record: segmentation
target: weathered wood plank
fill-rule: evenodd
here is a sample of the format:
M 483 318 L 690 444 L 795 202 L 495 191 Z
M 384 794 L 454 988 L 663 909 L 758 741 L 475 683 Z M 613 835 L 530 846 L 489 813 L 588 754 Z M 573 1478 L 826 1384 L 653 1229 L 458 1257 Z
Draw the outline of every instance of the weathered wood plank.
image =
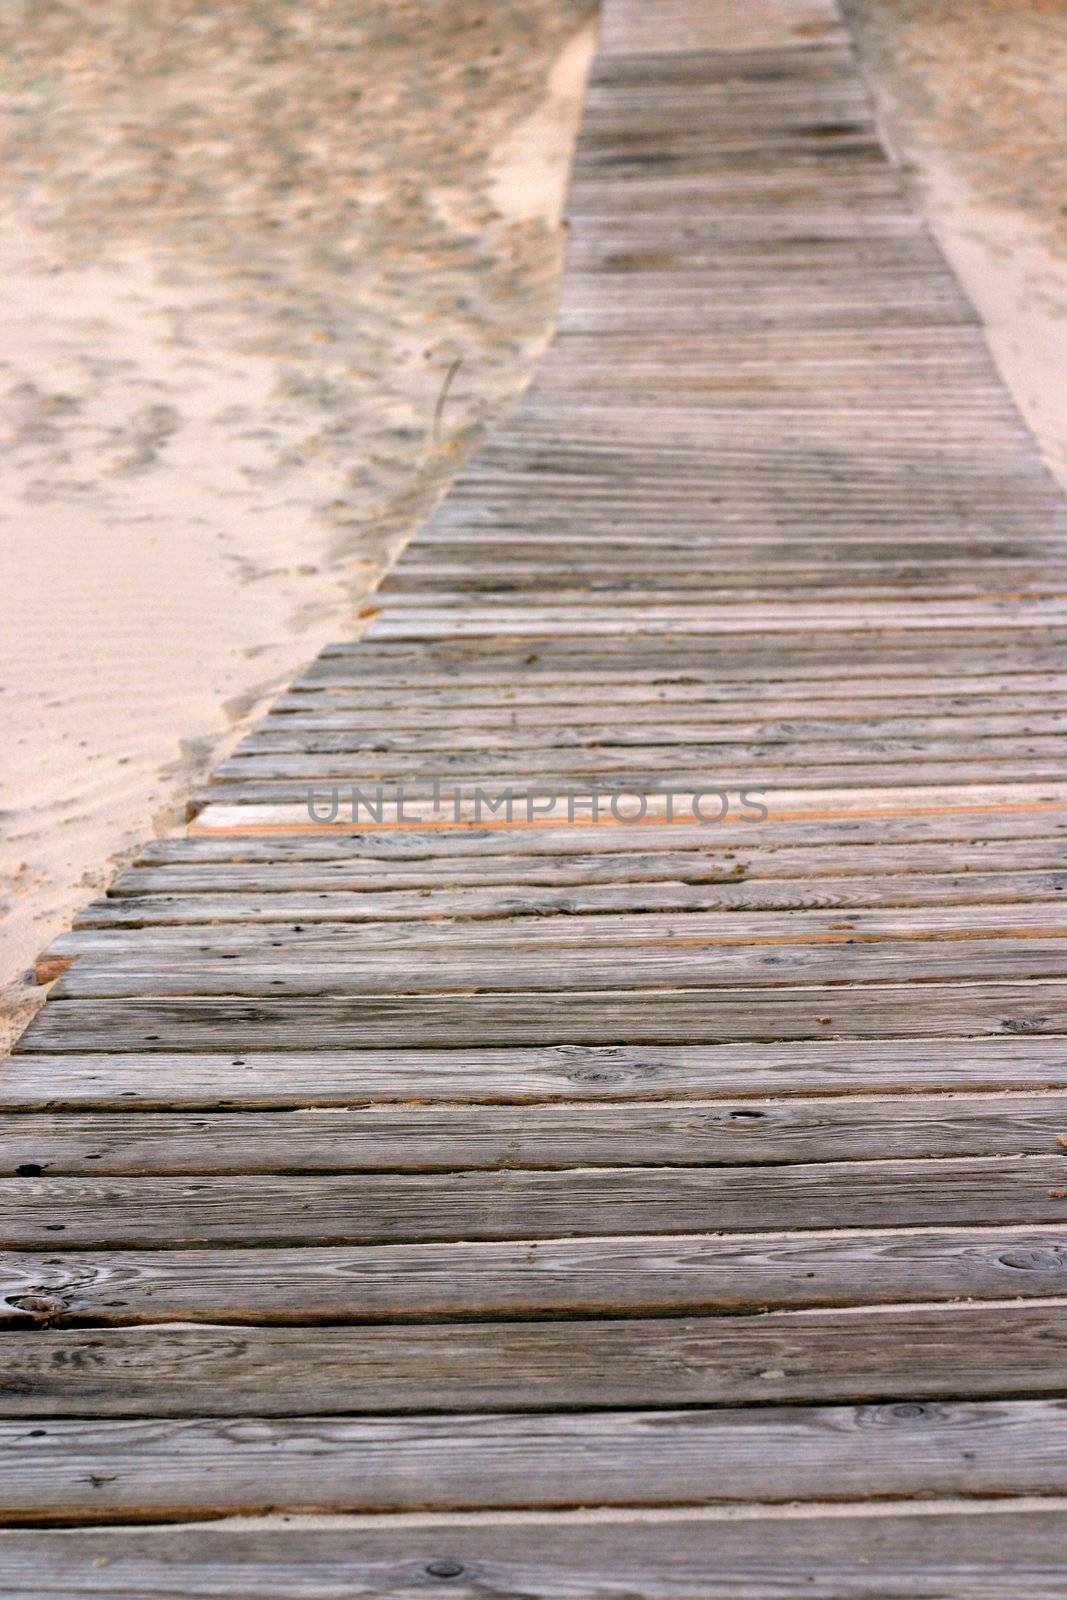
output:
M 536 1416 L 495 1414 L 352 1419 L 280 1419 L 251 1426 L 217 1421 L 51 1421 L 29 1440 L 24 1422 L 0 1424 L 0 1520 L 265 1514 L 281 1507 L 298 1512 L 583 1506 L 595 1482 L 599 1505 L 659 1506 L 810 1499 L 814 1482 L 826 1499 L 930 1495 L 1067 1495 L 1067 1402 L 1044 1400 L 786 1408 L 624 1412 Z
M 1035 686 L 996 690 L 989 680 L 977 677 L 962 681 L 955 693 L 942 683 L 930 682 L 925 697 L 916 684 L 894 692 L 891 685 L 870 683 L 866 696 L 857 681 L 843 687 L 854 691 L 833 695 L 827 685 L 815 685 L 807 694 L 802 684 L 775 694 L 769 684 L 746 695 L 738 685 L 713 686 L 616 683 L 613 688 L 616 716 L 624 715 L 631 726 L 655 722 L 670 713 L 687 720 L 726 724 L 814 714 L 848 728 L 852 721 L 892 715 L 915 717 L 925 712 L 962 721 L 994 715 L 998 709 L 1011 714 L 1061 707 L 1067 697 L 1067 686 L 1051 675 L 1043 679 L 1020 674 L 1023 685 L 1035 682 Z M 438 725 L 444 717 L 461 729 L 467 722 L 482 726 L 596 725 L 604 715 L 600 686 L 547 684 L 543 688 L 517 683 L 482 689 L 403 690 L 403 705 L 396 706 L 396 694 L 373 684 L 363 687 L 353 684 L 293 689 L 274 700 L 270 723 L 289 717 L 356 726 L 404 729 Z
M 269 799 L 276 790 L 306 801 L 308 784 L 371 784 L 441 776 L 469 786 L 475 782 L 513 789 L 518 796 L 564 778 L 620 779 L 641 790 L 656 790 L 669 783 L 684 790 L 747 789 L 878 787 L 888 789 L 905 784 L 982 784 L 1062 781 L 1061 740 L 1052 734 L 1033 738 L 980 741 L 959 748 L 951 741 L 874 741 L 828 747 L 767 741 L 765 746 L 734 746 L 730 744 L 667 744 L 648 746 L 577 746 L 510 752 L 459 749 L 443 750 L 270 750 L 265 754 L 229 755 L 211 775 L 208 798 L 223 798 L 227 786 L 246 785 L 246 796 L 255 798 L 258 785 Z
M 1062 1301 L 778 1313 L 721 1317 L 479 1323 L 300 1328 L 155 1326 L 40 1331 L 13 1339 L 0 1381 L 0 1417 L 276 1416 L 368 1411 L 462 1411 L 834 1402 L 1057 1397 L 1067 1383 L 1067 1328 Z
M 138 957 L 153 965 L 165 959 L 211 962 L 273 952 L 298 965 L 311 957 L 356 960 L 367 951 L 442 947 L 449 949 L 572 947 L 625 950 L 632 946 L 771 947 L 799 945 L 978 939 L 1001 941 L 1060 935 L 1059 913 L 1040 901 L 1030 905 L 990 905 L 869 911 L 685 913 L 677 916 L 637 913 L 582 917 L 556 916 L 359 922 L 353 927 L 340 922 L 277 923 L 265 930 L 255 922 L 168 924 L 92 927 L 59 936 L 38 961 L 39 981 L 50 982 L 77 956 L 97 964 L 117 958 Z
M 391 857 L 364 854 L 349 836 L 327 835 L 323 842 L 307 836 L 286 841 L 233 842 L 193 839 L 173 842 L 149 853 L 150 864 L 135 866 L 119 874 L 108 895 L 119 900 L 136 894 L 245 893 L 422 888 L 428 886 L 468 887 L 483 884 L 698 881 L 859 875 L 867 878 L 896 871 L 909 879 L 931 873 L 950 876 L 963 870 L 1008 871 L 1062 869 L 1067 840 L 1062 834 L 1048 838 L 1016 839 L 985 848 L 975 842 L 878 846 L 871 843 L 809 849 L 753 845 L 738 848 L 687 838 L 688 849 L 640 852 L 606 848 L 612 841 L 601 841 L 601 850 L 555 856 L 548 850 L 506 856 L 501 839 L 495 852 L 419 856 L 417 844 Z M 943 913 L 956 917 L 959 926 L 979 925 L 983 911 L 975 907 Z M 1019 906 L 1014 914 L 1034 914 L 1032 908 Z
M 1016 1033 L 1054 1035 L 1067 1034 L 1067 981 L 1053 979 L 1012 983 L 843 986 L 819 985 L 753 993 L 748 989 L 658 989 L 570 992 L 289 998 L 191 997 L 130 998 L 105 1001 L 52 1000 L 33 1020 L 17 1046 L 17 1052 L 196 1050 L 302 1050 L 311 1039 L 322 1050 L 388 1048 L 401 1037 L 409 1047 L 467 1048 L 501 1045 L 722 1043 L 775 1040 L 951 1038 L 976 1034 Z
M 316 754 L 444 751 L 458 749 L 474 751 L 626 748 L 643 749 L 692 745 L 721 748 L 723 756 L 763 750 L 768 742 L 785 751 L 814 744 L 816 756 L 825 747 L 840 751 L 843 741 L 867 741 L 890 750 L 900 741 L 919 736 L 923 749 L 942 748 L 947 739 L 959 743 L 961 757 L 970 760 L 989 738 L 1011 754 L 1020 739 L 1039 756 L 1045 739 L 1067 729 L 1067 712 L 1032 712 L 1019 717 L 987 715 L 978 724 L 967 718 L 937 718 L 931 714 L 905 719 L 854 720 L 843 728 L 840 721 L 793 720 L 748 724 L 667 721 L 662 709 L 654 726 L 595 723 L 584 735 L 568 721 L 568 726 L 482 727 L 451 716 L 447 728 L 429 718 L 426 729 L 385 729 L 379 716 L 371 727 L 337 725 L 337 718 L 287 715 L 268 718 L 236 747 L 242 754 L 293 753 Z M 508 723 L 518 721 L 512 712 Z
M 1067 1150 L 1052 1155 L 853 1161 L 767 1166 L 612 1167 L 434 1173 L 186 1176 L 0 1178 L 0 1248 L 95 1247 L 121 1248 L 207 1244 L 337 1244 L 459 1239 L 512 1239 L 597 1234 L 787 1230 L 821 1228 L 1059 1222 L 1067 1218 Z
M 1030 1094 L 869 1096 L 757 1101 L 694 1100 L 670 1103 L 646 1100 L 617 1104 L 490 1106 L 442 1102 L 277 1113 L 65 1114 L 0 1113 L 0 1174 L 9 1176 L 206 1174 L 283 1172 L 440 1171 L 497 1167 L 673 1166 L 1054 1153 L 1067 1136 L 1067 1091 Z
M 145 955 L 83 959 L 55 982 L 53 1000 L 178 996 L 231 997 L 295 997 L 538 992 L 671 989 L 708 991 L 745 985 L 755 992 L 804 984 L 837 985 L 959 980 L 1067 978 L 1067 928 L 1048 938 L 851 941 L 847 936 L 822 943 L 694 947 L 682 942 L 609 949 L 570 947 L 422 947 L 414 962 L 411 948 L 344 953 L 262 950 L 224 951 L 212 959 L 168 952 L 155 960 Z
M 472 887 L 428 887 L 412 890 L 316 890 L 305 894 L 266 890 L 253 894 L 217 892 L 115 896 L 93 902 L 75 919 L 77 929 L 179 924 L 352 923 L 436 921 L 445 918 L 512 920 L 553 915 L 579 919 L 613 915 L 791 912 L 837 909 L 846 922 L 855 914 L 876 910 L 957 906 L 1000 906 L 1008 924 L 1014 907 L 1046 902 L 1054 932 L 1067 885 L 1067 871 L 969 872 L 909 876 L 901 872 L 873 878 L 857 874 L 823 878 L 748 879 L 742 872 L 694 884 L 684 866 L 676 878 L 618 883 L 572 883 L 558 887 L 523 881 Z
M 308 1521 L 265 1518 L 142 1528 L 7 1530 L 0 1533 L 0 1593 L 37 1600 L 71 1600 L 71 1596 L 134 1600 L 209 1600 L 292 1600 L 294 1594 L 325 1600 L 414 1600 L 441 1579 L 464 1600 L 600 1600 L 608 1587 L 658 1600 L 707 1600 L 710 1585 L 725 1600 L 877 1600 L 983 1600 L 1062 1600 L 1062 1550 L 1067 1527 L 1065 1502 L 988 1501 L 936 1503 L 926 1507 L 898 1501 L 845 1513 L 832 1505 L 789 1511 L 757 1504 L 742 1514 L 725 1510 L 530 1514 L 492 1517 L 429 1515 L 407 1520 L 339 1515 Z
M 758 739 L 812 730 L 823 736 L 933 733 L 957 738 L 970 732 L 982 738 L 1005 732 L 1057 732 L 1067 723 L 1066 697 L 1051 689 L 1044 695 L 982 695 L 876 698 L 861 702 L 830 698 L 771 702 L 693 701 L 672 709 L 661 697 L 628 702 L 624 720 L 608 727 L 606 742 L 616 744 L 639 738 L 653 742 L 666 717 L 673 715 L 667 735 Z M 284 695 L 260 725 L 264 735 L 278 741 L 283 734 L 354 732 L 387 740 L 441 737 L 444 713 L 455 737 L 470 741 L 542 738 L 603 739 L 603 707 L 592 700 L 547 701 L 513 704 L 503 694 L 495 704 L 458 707 L 445 701 L 436 706 L 429 697 L 394 711 L 375 702 L 375 696 L 338 691 Z
M 861 820 L 836 825 L 801 824 L 745 835 L 736 827 L 704 837 L 690 828 L 649 825 L 611 832 L 542 829 L 517 831 L 504 838 L 499 830 L 433 831 L 376 830 L 340 834 L 215 838 L 203 835 L 147 841 L 135 864 L 136 877 L 120 874 L 112 890 L 122 894 L 149 869 L 215 866 L 329 863 L 327 873 L 359 872 L 359 882 L 395 882 L 409 873 L 412 885 L 423 886 L 437 876 L 461 885 L 466 878 L 524 882 L 524 874 L 629 874 L 628 881 L 663 866 L 669 874 L 703 867 L 736 874 L 739 860 L 746 876 L 824 876 L 832 864 L 834 875 L 859 874 L 951 872 L 963 868 L 1014 870 L 1059 867 L 1067 836 L 1067 820 L 1050 813 L 1006 814 L 990 816 Z
M 364 759 L 276 757 L 279 762 L 322 761 L 324 765 L 277 775 L 234 772 L 213 777 L 192 796 L 187 808 L 190 818 L 207 805 L 287 804 L 296 808 L 309 830 L 326 822 L 333 786 L 338 787 L 340 827 L 368 824 L 367 800 L 378 806 L 377 786 L 383 787 L 384 810 L 381 825 L 427 825 L 437 793 L 445 796 L 445 809 L 437 802 L 438 821 L 447 826 L 484 825 L 492 802 L 500 806 L 501 826 L 507 826 L 507 790 L 513 795 L 515 826 L 566 824 L 569 810 L 582 814 L 592 785 L 607 795 L 620 790 L 619 809 L 637 817 L 643 796 L 651 822 L 666 817 L 665 792 L 698 797 L 704 826 L 713 827 L 720 815 L 740 814 L 758 822 L 760 813 L 743 809 L 746 804 L 767 804 L 774 819 L 788 820 L 802 807 L 813 813 L 830 805 L 838 816 L 880 810 L 922 809 L 935 794 L 972 795 L 975 809 L 996 805 L 995 792 L 1028 789 L 1033 802 L 1049 807 L 1062 804 L 1062 769 L 1051 755 L 1032 765 L 1021 758 L 964 762 L 899 758 L 828 766 L 775 766 L 764 758 L 747 772 L 739 763 L 693 764 L 687 758 L 639 767 L 619 758 L 605 771 L 574 757 L 561 759 L 556 769 L 522 768 L 500 758 L 473 757 L 467 767 L 459 757 L 424 755 L 371 756 Z M 354 814 L 349 798 L 353 785 L 364 796 Z M 308 792 L 313 789 L 318 825 L 309 819 Z M 353 760 L 352 771 L 338 772 L 334 764 Z
M 1008 863 L 1007 842 L 1036 840 L 1057 846 L 1067 833 L 1067 808 L 1009 803 L 1001 807 L 913 808 L 906 814 L 795 817 L 788 821 L 765 819 L 761 833 L 754 835 L 750 821 L 723 819 L 710 835 L 687 826 L 655 821 L 602 829 L 557 827 L 504 830 L 472 827 L 460 830 L 413 828 L 298 829 L 308 812 L 270 806 L 238 814 L 246 819 L 247 833 L 227 835 L 211 824 L 232 814 L 217 806 L 199 815 L 184 838 L 147 841 L 139 857 L 140 862 L 181 863 L 206 857 L 223 861 L 342 858 L 431 860 L 435 857 L 510 855 L 529 861 L 528 857 L 691 851 L 743 851 L 744 859 L 758 861 L 766 851 L 833 849 L 844 853 L 845 867 L 869 873 L 873 869 L 848 852 L 862 846 L 875 869 L 884 867 L 877 846 L 887 846 L 884 870 L 901 870 L 901 845 L 915 845 L 917 870 L 934 870 L 947 856 L 926 853 L 928 845 L 953 846 L 965 841 L 981 868 L 987 846 L 994 850 L 990 860 Z M 822 876 L 818 857 L 811 857 L 804 874 Z M 948 871 L 955 864 L 948 851 Z
M 9 1323 L 50 1327 L 161 1322 L 388 1322 L 428 1318 L 699 1314 L 939 1301 L 1055 1297 L 1067 1293 L 1067 1223 L 1028 1226 L 785 1232 L 753 1235 L 661 1235 L 324 1247 L 215 1248 L 105 1251 L 97 1249 L 0 1252 L 0 1314 Z
M 369 640 L 356 646 L 329 645 L 296 681 L 297 687 L 423 686 L 430 680 L 457 685 L 472 682 L 484 693 L 491 685 L 495 694 L 515 680 L 531 686 L 637 684 L 668 685 L 675 679 L 694 685 L 723 681 L 750 695 L 757 684 L 772 684 L 776 693 L 798 682 L 813 685 L 866 675 L 872 684 L 910 688 L 918 680 L 975 677 L 986 684 L 995 673 L 1030 681 L 1040 673 L 1061 677 L 1067 626 L 1033 629 L 1028 635 L 992 630 L 982 638 L 955 628 L 814 637 L 803 634 L 762 641 L 678 633 L 643 640 L 641 649 L 629 637 L 606 635 L 592 644 L 574 636 L 545 634 L 535 642 L 502 635 L 404 641 Z M 676 538 L 691 539 L 688 526 L 674 524 Z M 565 537 L 573 541 L 573 525 Z
M 853 681 L 842 694 L 831 694 L 827 685 L 815 685 L 807 694 L 802 684 L 773 693 L 772 686 L 756 687 L 746 696 L 738 685 L 713 686 L 616 683 L 613 689 L 616 716 L 624 705 L 629 725 L 659 720 L 669 711 L 687 720 L 724 722 L 815 715 L 841 723 L 890 715 L 916 716 L 924 711 L 961 720 L 976 717 L 1061 707 L 1067 695 L 1067 684 L 1051 675 L 1035 679 L 1020 673 L 1021 686 L 997 689 L 989 680 L 976 677 L 962 681 L 955 692 L 936 680 L 929 683 L 925 697 L 917 683 L 894 692 L 891 685 Z M 577 726 L 595 724 L 603 717 L 602 698 L 595 686 L 534 685 L 508 684 L 496 689 L 407 689 L 398 707 L 395 694 L 374 685 L 349 685 L 293 688 L 273 702 L 271 719 L 292 716 L 343 719 L 346 725 L 400 728 L 439 724 L 443 715 L 457 724 L 523 726 L 571 722 Z
M 0 1537 L 0 1581 L 21 1597 L 28 1581 L 36 1600 L 68 1600 L 72 1594 L 162 1600 L 226 1595 L 234 1600 L 291 1600 L 295 1587 L 318 1600 L 414 1600 L 431 1580 L 447 1577 L 451 1591 L 469 1600 L 599 1600 L 607 1583 L 660 1600 L 706 1600 L 709 1582 L 727 1600 L 764 1600 L 770 1591 L 782 1600 L 945 1600 L 998 1600 L 1007 1593 L 1031 1600 L 1063 1596 L 1061 1552 L 1067 1520 L 1064 1504 L 1007 1501 L 917 1507 L 900 1501 L 845 1517 L 832 1507 L 792 1514 L 758 1505 L 741 1518 L 724 1512 L 643 1513 L 632 1510 L 594 1516 L 545 1513 L 485 1520 L 426 1516 L 412 1525 L 348 1516 L 284 1525 L 277 1518 L 144 1529 L 5 1531 Z
M 0 1104 L 6 1109 L 108 1108 L 113 1109 L 297 1108 L 309 1105 L 345 1106 L 410 1100 L 476 1102 L 596 1101 L 721 1096 L 749 1098 L 868 1092 L 1067 1088 L 1067 1046 L 1062 1035 L 1043 1036 L 1016 1016 L 1017 1030 L 992 1037 L 797 1041 L 775 1044 L 571 1045 L 502 1049 L 359 1048 L 343 1052 L 322 1047 L 273 1052 L 240 1049 L 216 1052 L 159 1050 L 51 1053 L 32 1050 L 32 1037 L 0 1067 Z

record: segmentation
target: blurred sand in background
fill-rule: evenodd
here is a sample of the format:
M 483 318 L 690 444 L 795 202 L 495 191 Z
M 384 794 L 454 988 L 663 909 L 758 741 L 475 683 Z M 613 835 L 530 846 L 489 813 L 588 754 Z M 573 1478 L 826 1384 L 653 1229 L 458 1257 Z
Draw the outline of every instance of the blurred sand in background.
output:
M 885 137 L 912 177 L 916 201 L 929 219 L 964 288 L 982 317 L 993 354 L 1051 467 L 1067 487 L 1067 0 L 843 0 L 879 110 Z
M 133 0 L 38 0 L 0 15 L 0 242 L 6 280 L 0 315 L 0 527 L 6 576 L 0 597 L 0 706 L 5 734 L 1 863 L 3 1020 L 11 1038 L 41 994 L 26 983 L 27 965 L 137 842 L 179 817 L 184 798 L 217 755 L 325 640 L 356 633 L 360 606 L 388 555 L 424 518 L 490 415 L 519 393 L 548 334 L 561 256 L 559 212 L 593 30 L 588 0 L 526 0 L 517 8 L 460 0 L 327 0 L 295 6 L 280 0 L 182 0 L 154 9 Z M 434 441 L 433 413 L 446 373 L 461 358 Z

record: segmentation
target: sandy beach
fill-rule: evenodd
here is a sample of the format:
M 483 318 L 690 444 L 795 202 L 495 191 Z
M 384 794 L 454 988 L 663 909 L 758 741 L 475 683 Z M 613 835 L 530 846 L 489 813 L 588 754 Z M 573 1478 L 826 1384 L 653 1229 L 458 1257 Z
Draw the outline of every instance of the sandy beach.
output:
M 156 17 L 131 3 L 83 11 L 77 29 L 47 12 L 5 36 L 0 236 L 6 276 L 0 335 L 3 460 L 0 513 L 8 576 L 0 606 L 0 691 L 7 740 L 0 875 L 4 1036 L 13 1037 L 39 1001 L 29 963 L 138 842 L 178 820 L 195 780 L 324 641 L 358 632 L 360 607 L 391 556 L 425 517 L 489 418 L 520 393 L 548 333 L 562 251 L 559 212 L 594 29 L 586 0 L 536 0 L 516 14 L 461 1 L 314 7 L 299 14 L 273 1 L 224 9 L 192 4 Z
M 1067 110 L 1067 12 L 1061 0 L 843 0 L 887 142 L 911 179 L 913 194 L 981 318 L 995 360 L 1053 472 L 1067 486 L 1067 152 L 1062 134 Z
M 488 8 L 469 0 L 364 0 L 292 10 L 274 0 L 216 8 L 192 2 L 156 15 L 122 0 L 113 5 L 0 23 L 4 57 L 0 233 L 7 272 L 0 341 L 3 460 L 0 513 L 9 576 L 0 603 L 0 687 L 9 749 L 3 781 L 3 1032 L 12 1038 L 41 998 L 27 975 L 34 956 L 140 841 L 178 821 L 195 781 L 324 640 L 356 634 L 366 597 L 393 554 L 424 518 L 489 420 L 521 392 L 549 330 L 562 249 L 558 214 L 594 29 L 587 0 L 534 0 L 520 8 Z M 1067 232 L 1061 128 L 1067 28 L 1058 2 L 848 0 L 884 125 L 953 264 L 988 325 L 994 354 L 1052 466 L 1067 480 Z

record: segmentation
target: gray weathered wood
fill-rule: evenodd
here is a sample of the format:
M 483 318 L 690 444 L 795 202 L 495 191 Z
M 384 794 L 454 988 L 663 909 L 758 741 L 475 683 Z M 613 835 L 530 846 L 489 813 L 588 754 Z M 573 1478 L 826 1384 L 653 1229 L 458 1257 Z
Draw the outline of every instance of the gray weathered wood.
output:
M 594 1481 L 599 1505 L 642 1506 L 807 1499 L 815 1479 L 826 1499 L 927 1495 L 1067 1495 L 1067 1402 L 1047 1400 L 784 1408 L 595 1413 L 344 1419 L 283 1419 L 251 1425 L 222 1421 L 50 1421 L 28 1439 L 24 1422 L 0 1423 L 0 1521 L 128 1516 L 267 1513 L 281 1507 L 303 1512 L 583 1506 Z
M 215 959 L 115 956 L 101 962 L 80 961 L 54 985 L 54 1000 L 143 996 L 231 996 L 254 997 L 517 992 L 602 991 L 610 985 L 628 992 L 667 986 L 676 990 L 711 990 L 744 984 L 756 992 L 800 984 L 835 984 L 913 981 L 1058 978 L 1067 974 L 1067 928 L 1056 938 L 851 941 L 828 939 L 825 943 L 692 947 L 686 944 L 626 947 L 624 961 L 614 949 L 524 947 L 423 949 L 414 963 L 411 951 L 348 951 L 341 959 L 321 950 L 306 958 L 298 952 L 224 952 Z
M 248 1247 L 109 1251 L 87 1248 L 65 1253 L 56 1243 L 42 1251 L 0 1252 L 0 1314 L 11 1324 L 50 1326 L 180 1321 L 262 1323 L 325 1321 L 386 1322 L 433 1316 L 446 1318 L 700 1313 L 1054 1296 L 1067 1294 L 1067 1222 L 1028 1227 L 798 1231 L 753 1235 L 663 1235 L 357 1246 Z
M 113 1248 L 213 1244 L 365 1243 L 449 1239 L 508 1239 L 607 1234 L 781 1230 L 809 1228 L 1060 1222 L 1067 1219 L 1067 1150 L 1048 1155 L 914 1160 L 879 1160 L 745 1167 L 613 1167 L 435 1173 L 104 1177 L 0 1178 L 0 1248 L 105 1246 Z
M 473 1102 L 611 1101 L 719 1097 L 746 1098 L 949 1090 L 1067 1088 L 1067 1048 L 1062 1035 L 1040 1035 L 1023 1015 L 1015 1017 L 1016 1031 L 983 1038 L 854 1039 L 706 1045 L 552 1045 L 540 1047 L 447 1049 L 401 1048 L 335 1050 L 298 1048 L 291 1051 L 156 1049 L 59 1053 L 21 1050 L 0 1066 L 0 1107 L 13 1110 L 89 1107 L 123 1109 L 297 1108 L 309 1105 L 347 1106 L 415 1100 Z
M 10 1176 L 196 1174 L 221 1173 L 460 1170 L 465 1168 L 731 1164 L 1054 1153 L 1067 1134 L 1067 1091 L 1030 1094 L 869 1096 L 728 1101 L 706 1100 L 499 1106 L 441 1102 L 296 1111 L 267 1117 L 257 1113 L 0 1113 L 0 1173 Z
M 0 1518 L 112 1525 L 0 1531 L 0 1595 L 337 1599 L 423 1595 L 437 1583 L 469 1597 L 680 1600 L 1004 1600 L 1066 1597 L 1067 1474 L 1062 1394 L 1067 1390 L 1067 927 L 1064 923 L 1067 511 L 990 361 L 975 318 L 887 154 L 835 0 L 608 0 L 573 170 L 557 334 L 522 404 L 496 424 L 346 639 L 326 647 L 192 800 L 189 837 L 155 842 L 37 965 L 54 993 L 0 1073 L 0 1413 Z M 729 788 L 731 815 L 716 827 L 672 826 L 655 799 L 647 822 L 571 827 L 563 809 L 525 828 L 474 815 L 471 789 L 624 782 L 632 788 Z M 307 814 L 309 783 L 403 781 L 415 814 L 319 827 Z M 453 831 L 426 814 L 432 776 L 458 781 L 469 800 Z M 740 787 L 767 795 L 767 822 L 739 818 Z
M 256 922 L 135 924 L 82 928 L 56 938 L 37 962 L 40 982 L 51 982 L 77 956 L 99 963 L 117 958 L 140 957 L 146 965 L 158 965 L 163 958 L 210 962 L 254 955 L 299 963 L 316 953 L 335 962 L 373 951 L 442 946 L 450 950 L 558 948 L 621 949 L 640 946 L 717 949 L 732 946 L 767 948 L 778 946 L 974 939 L 1007 941 L 1059 935 L 1060 912 L 1046 903 L 867 911 L 686 913 L 678 915 L 647 913 L 588 915 L 579 919 L 565 915 L 365 922 L 310 921 L 306 923 L 276 923 L 265 929 Z
M 957 1038 L 961 1035 L 1011 1033 L 1062 1035 L 1067 1031 L 1067 980 L 1053 979 L 1027 982 L 819 985 L 774 990 L 650 988 L 631 990 L 375 995 L 319 998 L 157 997 L 104 1000 L 54 1000 L 34 1018 L 17 1048 L 18 1052 L 196 1050 L 302 1050 L 312 1040 L 324 1050 L 388 1047 L 401 1037 L 409 1047 L 451 1048 L 512 1045 L 712 1043 L 773 1040 Z
M 0 1382 L 0 1417 L 273 1416 L 368 1412 L 520 1410 L 585 1407 L 766 1404 L 1058 1396 L 1067 1384 L 1067 1325 L 1063 1301 L 774 1313 L 759 1315 L 338 1327 L 157 1326 L 44 1330 L 13 1338 Z
M 886 844 L 841 842 L 807 849 L 750 840 L 731 846 L 713 838 L 688 837 L 677 827 L 672 850 L 640 852 L 602 845 L 599 853 L 555 855 L 543 845 L 540 855 L 503 855 L 506 842 L 493 835 L 497 853 L 478 852 L 479 839 L 467 846 L 477 854 L 417 855 L 418 844 L 410 845 L 410 858 L 380 859 L 361 853 L 361 841 L 333 835 L 320 842 L 312 836 L 256 841 L 186 840 L 187 858 L 161 864 L 137 865 L 120 874 L 110 892 L 112 899 L 138 894 L 304 891 L 472 886 L 496 882 L 511 884 L 670 881 L 735 881 L 740 878 L 820 877 L 831 867 L 833 876 L 856 875 L 869 878 L 896 872 L 909 879 L 929 872 L 949 877 L 960 870 L 997 871 L 1062 870 L 1067 838 L 1061 835 L 987 842 Z
M 411 890 L 317 890 L 305 893 L 277 891 L 116 896 L 92 902 L 75 921 L 78 928 L 219 923 L 426 921 L 448 917 L 502 919 L 560 914 L 574 918 L 611 914 L 784 911 L 838 908 L 846 918 L 854 911 L 878 908 L 1050 903 L 1050 914 L 1057 917 L 1067 892 L 1067 870 L 1007 872 L 979 871 L 911 876 L 902 872 L 869 877 L 857 873 L 817 878 L 749 879 L 742 867 L 693 883 L 684 861 L 676 878 L 554 886 L 520 882 L 453 888 L 449 885 Z
M 726 1600 L 877 1600 L 998 1600 L 1062 1600 L 1067 1507 L 1062 1499 L 1039 1502 L 995 1500 L 922 1506 L 898 1501 L 849 1513 L 828 1505 L 791 1513 L 756 1503 L 744 1516 L 722 1510 L 643 1513 L 632 1508 L 592 1516 L 559 1512 L 481 1519 L 470 1516 L 423 1516 L 412 1521 L 340 1515 L 304 1522 L 277 1517 L 142 1528 L 6 1530 L 0 1534 L 0 1593 L 21 1599 L 170 1600 L 292 1600 L 293 1594 L 327 1600 L 416 1600 L 438 1583 L 465 1600 L 600 1600 L 606 1589 L 661 1600 L 707 1600 L 710 1586 Z

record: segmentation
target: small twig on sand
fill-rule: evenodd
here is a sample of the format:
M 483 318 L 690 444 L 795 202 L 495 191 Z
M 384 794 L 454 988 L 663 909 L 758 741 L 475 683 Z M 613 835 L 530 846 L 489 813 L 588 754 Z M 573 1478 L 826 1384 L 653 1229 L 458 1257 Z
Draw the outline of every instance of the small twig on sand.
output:
M 462 364 L 462 357 L 457 357 L 452 362 L 445 376 L 434 410 L 432 435 L 434 442 L 438 442 L 440 437 L 440 424 L 443 411 L 450 387 Z

